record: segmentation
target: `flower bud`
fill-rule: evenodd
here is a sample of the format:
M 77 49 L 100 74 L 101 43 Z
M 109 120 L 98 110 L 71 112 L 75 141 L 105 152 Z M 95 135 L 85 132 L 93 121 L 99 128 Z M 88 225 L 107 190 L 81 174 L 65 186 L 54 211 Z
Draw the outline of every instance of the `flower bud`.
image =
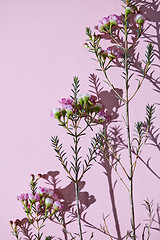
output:
M 84 43 L 83 46 L 85 48 L 89 48 L 89 45 L 86 43 Z
M 10 220 L 10 224 L 12 227 L 13 223 L 13 222 L 14 221 Z
M 60 200 L 58 200 L 54 202 L 53 205 L 53 209 L 57 210 L 61 210 L 63 207 L 63 206 L 60 202 Z
M 125 12 L 125 16 L 128 16 L 132 11 L 133 10 L 129 7 L 126 7 Z
M 46 208 L 50 207 L 53 203 L 53 199 L 49 198 L 46 198 L 45 201 Z
M 108 52 L 106 50 L 102 50 L 101 53 L 101 57 L 102 55 L 103 59 L 107 59 L 105 58 L 108 57 Z
M 94 34 L 92 37 L 92 42 L 95 42 L 96 36 Z
M 89 94 L 84 94 L 83 93 L 82 98 L 84 102 L 84 108 L 86 108 L 87 103 L 91 97 L 91 95 Z
M 90 99 L 91 95 L 86 93 L 87 94 L 83 94 L 82 96 L 82 98 L 84 101 L 88 101 Z
M 142 25 L 144 23 L 145 19 L 143 15 L 139 14 L 137 14 L 135 18 L 135 20 L 137 24 Z
M 64 119 L 66 115 L 66 110 L 64 109 L 61 110 L 61 112 Z
M 67 117 L 68 117 L 73 114 L 73 109 L 72 105 L 67 105 L 66 108 Z
M 18 220 L 17 218 L 14 222 L 15 226 L 17 226 L 20 222 L 19 218 Z
M 98 54 L 101 54 L 102 50 L 100 47 L 97 51 Z
M 83 100 L 82 95 L 79 95 L 77 99 L 80 104 L 83 105 Z
M 54 108 L 53 110 L 52 108 L 51 115 L 51 116 L 59 120 L 60 120 L 61 113 L 60 115 L 61 111 L 61 109 L 59 108 Z
M 34 174 L 31 174 L 30 176 L 30 180 L 31 182 L 34 181 L 35 177 Z
M 39 173 L 37 176 L 39 180 L 42 176 L 43 175 Z
M 101 110 L 102 106 L 100 103 L 96 103 L 95 107 L 94 105 L 94 110 L 96 114 Z

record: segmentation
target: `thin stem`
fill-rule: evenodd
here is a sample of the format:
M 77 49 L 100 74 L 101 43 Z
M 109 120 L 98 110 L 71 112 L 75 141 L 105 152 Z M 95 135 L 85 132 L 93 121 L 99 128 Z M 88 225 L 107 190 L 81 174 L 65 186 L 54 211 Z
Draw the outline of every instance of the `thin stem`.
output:
M 142 143 L 141 147 L 139 146 L 137 150 L 136 159 L 133 165 L 133 175 L 136 167 L 137 161 L 140 155 L 147 140 L 147 138 L 149 130 L 149 126 L 147 126 L 147 128 L 144 140 L 143 145 Z
M 78 164 L 78 141 L 77 126 L 77 121 L 75 121 L 75 133 L 74 137 L 75 151 L 75 186 L 76 202 L 77 210 L 78 224 L 79 228 L 80 240 L 83 240 L 82 232 L 81 221 L 80 216 L 79 201 L 79 195 L 78 180 L 79 167 Z
M 103 136 L 107 144 L 115 158 L 118 162 L 122 168 L 127 177 L 129 178 L 129 176 L 121 162 L 118 158 L 112 147 L 107 140 L 104 134 Z
M 132 216 L 131 221 L 132 228 L 133 240 L 136 240 L 135 225 L 135 215 L 134 208 L 133 191 L 133 169 L 132 160 L 131 143 L 130 128 L 129 111 L 129 93 L 128 91 L 129 87 L 128 66 L 128 50 L 127 52 L 128 46 L 128 34 L 127 29 L 128 23 L 126 15 L 125 18 L 125 56 L 124 54 L 125 59 L 124 60 L 126 77 L 125 77 L 126 95 L 126 103 L 125 101 L 126 109 L 126 120 L 127 134 L 128 146 L 128 150 L 130 166 L 130 198 L 131 216 Z
M 54 215 L 57 220 L 58 221 L 60 225 L 62 225 L 63 228 L 65 232 L 71 236 L 71 239 L 76 239 L 76 237 L 75 237 L 70 233 L 72 232 L 69 232 L 65 226 L 65 223 L 62 223 L 60 219 L 55 215 Z
M 106 79 L 107 79 L 108 84 L 112 87 L 113 90 L 119 98 L 120 99 L 125 103 L 127 101 L 122 97 L 121 97 L 117 91 L 115 89 L 113 85 L 110 81 L 108 77 L 104 68 L 102 66 L 102 70 L 104 74 Z
M 40 240 L 41 240 L 40 231 L 40 229 L 39 224 L 37 219 L 37 239 Z
M 75 182 L 75 186 L 76 200 L 77 212 L 78 222 L 79 228 L 80 240 L 83 240 L 82 232 L 81 221 L 80 216 L 79 201 L 79 195 L 78 182 Z
M 148 63 L 146 66 L 146 67 L 145 71 L 143 75 L 143 77 L 138 86 L 136 90 L 132 96 L 132 97 L 129 98 L 131 99 L 127 100 L 130 102 L 136 94 L 140 88 L 145 78 L 149 65 Z
M 115 171 L 121 181 L 124 185 L 128 191 L 129 193 L 130 191 L 129 189 L 119 174 L 117 170 L 113 165 L 109 158 L 106 154 L 106 152 L 103 146 L 101 145 L 102 150 L 104 155 L 107 159 L 111 166 Z
M 124 50 L 124 47 L 114 38 L 112 34 L 111 30 L 110 28 L 110 32 L 108 31 L 104 31 L 104 33 L 106 33 L 110 34 L 110 35 L 112 39 L 118 46 Z M 110 26 L 111 26 L 111 25 L 110 24 Z
M 105 226 L 106 231 L 111 240 L 113 240 L 113 238 L 111 236 L 106 223 L 105 217 L 103 215 L 103 218 Z
M 104 74 L 106 79 L 107 79 L 107 82 L 111 87 L 118 97 L 120 99 L 124 102 L 125 102 L 125 98 L 124 100 L 123 97 L 121 97 L 115 89 L 113 85 L 110 81 L 106 73 L 106 71 L 102 63 L 101 62 L 101 61 L 98 56 L 98 54 L 95 48 L 95 47 L 94 45 L 94 50 L 99 64 Z

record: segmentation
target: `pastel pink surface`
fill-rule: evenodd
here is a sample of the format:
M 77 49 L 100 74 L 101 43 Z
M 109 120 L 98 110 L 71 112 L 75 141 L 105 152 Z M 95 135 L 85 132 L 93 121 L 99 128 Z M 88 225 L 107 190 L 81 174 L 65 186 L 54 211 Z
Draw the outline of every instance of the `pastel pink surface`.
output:
M 65 191 L 70 188 L 70 183 L 62 167 L 56 158 L 50 142 L 50 136 L 58 135 L 66 148 L 70 152 L 69 145 L 71 141 L 65 134 L 65 130 L 58 126 L 58 122 L 49 116 L 52 108 L 59 107 L 58 99 L 69 97 L 73 76 L 79 76 L 81 83 L 81 93 L 90 91 L 89 75 L 93 73 L 99 77 L 104 89 L 110 92 L 110 88 L 103 83 L 104 78 L 102 74 L 96 71 L 97 64 L 89 58 L 94 57 L 82 47 L 86 39 L 85 32 L 85 26 L 94 27 L 104 17 L 114 13 L 118 15 L 122 9 L 120 0 L 113 0 L 108 3 L 104 0 L 94 1 L 78 1 L 30 0 L 1 0 L 0 27 L 0 77 L 1 81 L 0 92 L 1 119 L 0 130 L 0 145 L 1 171 L 0 175 L 1 187 L 1 203 L 0 207 L 1 215 L 0 233 L 1 239 L 15 239 L 10 233 L 9 219 L 24 218 L 24 213 L 16 197 L 21 194 L 29 191 L 28 183 L 30 174 L 46 173 L 50 171 L 56 172 L 57 178 L 62 181 L 57 185 Z M 96 199 L 88 208 L 86 220 L 97 227 L 104 223 L 101 216 L 110 214 L 107 223 L 111 233 L 116 233 L 107 177 L 104 173 L 104 168 L 94 162 L 92 169 L 85 175 L 82 192 L 92 200 Z M 137 224 L 142 221 L 144 226 L 147 213 L 142 205 L 145 198 L 154 199 L 154 210 L 160 201 L 159 194 L 159 188 L 160 180 L 140 160 L 135 174 L 136 216 Z M 155 123 L 155 129 L 159 129 L 159 97 L 158 82 L 151 82 L 147 79 L 131 105 L 131 118 L 132 130 L 135 121 L 144 120 L 145 106 L 148 103 L 156 103 L 157 113 Z M 121 235 L 124 236 L 130 227 L 130 215 L 128 194 L 114 173 L 113 175 L 113 186 L 116 180 L 118 181 L 114 190 L 116 207 L 121 228 Z M 157 146 L 147 145 L 143 152 L 142 157 L 145 163 L 151 156 L 150 166 L 156 174 L 160 177 L 159 144 L 159 138 L 157 138 Z M 64 238 L 60 227 L 53 223 L 48 223 L 48 233 L 54 235 L 56 239 L 59 237 Z M 118 88 L 123 88 L 123 81 L 120 77 L 121 73 L 113 71 L 110 76 Z M 106 239 L 105 234 L 90 228 L 83 228 L 89 232 L 85 239 L 89 239 L 92 231 L 94 231 L 95 239 Z M 85 151 L 87 151 L 87 145 L 93 133 L 89 132 L 82 142 Z M 153 78 L 158 80 L 159 73 L 157 56 L 155 62 Z M 143 39 L 139 49 L 141 53 L 139 57 L 143 57 L 147 45 Z M 152 41 L 157 41 L 156 29 L 150 26 L 148 33 L 154 35 Z M 146 21 L 146 28 L 151 22 L 156 27 L 156 19 L 152 20 L 153 14 L 149 16 L 150 23 Z M 118 110 L 119 118 L 123 123 L 124 108 Z M 160 235 L 160 231 L 154 231 L 151 239 L 156 240 Z M 69 230 L 77 231 L 77 227 L 71 224 Z M 41 185 L 45 187 L 45 181 L 41 180 Z M 124 124 L 122 124 L 123 132 L 125 132 Z M 141 239 L 141 231 L 137 231 Z M 123 153 L 127 160 L 127 153 Z

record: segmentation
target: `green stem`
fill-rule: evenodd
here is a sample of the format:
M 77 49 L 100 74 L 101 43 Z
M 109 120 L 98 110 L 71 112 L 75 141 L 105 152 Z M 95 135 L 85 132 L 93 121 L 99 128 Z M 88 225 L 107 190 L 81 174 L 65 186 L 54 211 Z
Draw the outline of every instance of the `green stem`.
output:
M 136 240 L 135 225 L 135 215 L 134 208 L 133 185 L 133 167 L 132 160 L 131 143 L 130 127 L 129 110 L 129 93 L 128 91 L 129 87 L 128 66 L 128 41 L 127 36 L 128 38 L 127 28 L 128 22 L 126 16 L 125 19 L 125 68 L 126 76 L 125 80 L 126 92 L 126 103 L 125 101 L 126 109 L 126 120 L 127 134 L 128 146 L 128 150 L 130 166 L 130 179 L 129 177 L 130 183 L 130 198 L 131 216 L 131 222 L 132 228 L 133 240 Z
M 78 141 L 77 126 L 77 121 L 75 121 L 75 133 L 74 137 L 75 151 L 75 186 L 76 202 L 77 210 L 78 224 L 79 228 L 80 240 L 83 240 L 82 232 L 81 221 L 80 216 L 79 201 L 79 195 L 78 180 L 79 167 L 78 164 Z
M 40 229 L 39 224 L 37 219 L 37 240 L 41 240 L 40 233 Z
M 82 232 L 81 221 L 80 216 L 79 201 L 79 195 L 78 182 L 75 182 L 75 186 L 76 198 L 77 214 L 78 219 L 79 231 L 80 236 L 80 240 L 83 240 Z

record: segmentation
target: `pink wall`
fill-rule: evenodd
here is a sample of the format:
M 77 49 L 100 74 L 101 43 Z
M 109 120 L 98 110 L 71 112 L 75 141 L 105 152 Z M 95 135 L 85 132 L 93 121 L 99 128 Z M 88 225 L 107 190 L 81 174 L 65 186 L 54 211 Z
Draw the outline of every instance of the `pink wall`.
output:
M 60 181 L 57 186 L 63 189 L 63 194 L 72 189 L 64 171 L 55 156 L 51 146 L 50 137 L 58 134 L 65 147 L 69 150 L 68 140 L 63 129 L 58 126 L 57 121 L 50 117 L 50 110 L 58 105 L 58 99 L 69 96 L 73 76 L 78 76 L 81 81 L 81 93 L 90 91 L 89 75 L 93 73 L 99 77 L 104 90 L 111 91 L 103 82 L 104 78 L 102 74 L 96 71 L 96 63 L 91 60 L 91 56 L 83 46 L 86 38 L 85 31 L 86 26 L 92 27 L 97 24 L 99 19 L 112 13 L 121 14 L 121 1 L 117 0 L 108 1 L 104 0 L 95 1 L 87 0 L 76 1 L 72 0 L 63 1 L 49 0 L 0 0 L 0 107 L 1 111 L 0 126 L 0 145 L 1 171 L 0 175 L 1 187 L 1 201 L 0 208 L 1 216 L 0 233 L 1 239 L 15 239 L 10 233 L 9 219 L 24 218 L 20 203 L 16 200 L 16 196 L 29 190 L 28 184 L 30 174 L 46 173 L 52 171 L 57 173 L 57 177 Z M 156 55 L 153 70 L 152 78 L 146 79 L 142 88 L 131 104 L 131 123 L 133 128 L 135 121 L 144 120 L 145 104 L 150 103 L 156 103 L 157 113 L 156 113 L 154 141 L 150 139 L 142 154 L 142 161 L 138 162 L 135 178 L 135 189 L 136 223 L 143 222 L 138 231 L 138 238 L 141 239 L 141 234 L 147 214 L 142 205 L 144 198 L 154 199 L 155 220 L 157 220 L 156 208 L 160 201 L 159 193 L 160 175 L 160 169 L 159 152 L 160 148 L 159 129 L 159 117 L 160 105 L 159 96 L 160 92 L 159 71 L 159 59 L 157 31 L 158 25 L 157 10 L 151 11 L 156 7 L 151 0 L 153 7 L 143 8 L 147 19 L 146 23 L 148 38 L 143 39 L 139 49 L 141 50 L 140 58 L 142 58 L 149 38 L 155 43 Z M 95 162 L 93 168 L 85 175 L 82 191 L 86 197 L 91 195 L 86 220 L 98 228 L 103 223 L 102 214 L 109 215 L 107 223 L 111 233 L 116 235 L 115 225 L 107 177 L 104 168 Z M 112 172 L 112 182 L 118 181 L 114 190 L 115 202 L 122 236 L 126 235 L 126 231 L 130 226 L 129 198 L 127 193 L 115 174 Z M 54 235 L 55 239 L 64 238 L 59 226 L 53 223 L 48 223 L 48 233 Z M 120 71 L 109 73 L 118 88 L 123 89 L 123 81 L 120 77 Z M 84 227 L 84 230 L 88 230 L 85 239 L 89 239 L 90 233 L 94 231 L 95 239 L 109 239 L 105 235 L 94 229 Z M 117 123 L 113 122 L 111 126 L 117 126 L 122 123 L 122 132 L 125 138 L 123 119 L 124 109 L 120 107 L 118 111 L 119 117 Z M 153 230 L 152 240 L 157 240 L 160 236 L 160 231 Z M 92 135 L 89 131 L 87 137 L 83 142 L 84 150 Z M 67 227 L 76 231 L 76 227 L 73 223 Z M 153 172 L 146 167 L 146 163 L 150 159 L 149 165 Z M 121 154 L 128 160 L 125 152 Z M 160 228 L 155 222 L 154 227 Z M 45 181 L 41 180 L 43 186 Z

